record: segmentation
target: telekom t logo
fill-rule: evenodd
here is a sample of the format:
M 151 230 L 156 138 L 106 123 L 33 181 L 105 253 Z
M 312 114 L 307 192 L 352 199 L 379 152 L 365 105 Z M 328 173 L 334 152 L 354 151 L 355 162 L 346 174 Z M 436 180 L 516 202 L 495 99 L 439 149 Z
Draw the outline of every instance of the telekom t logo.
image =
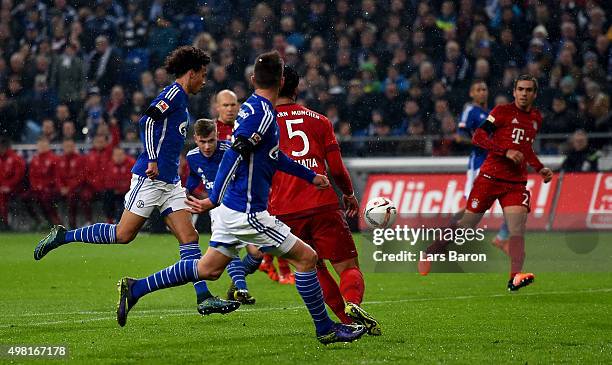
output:
M 515 144 L 520 144 L 520 140 L 521 142 L 524 138 L 525 133 L 524 129 L 518 128 L 514 128 L 512 132 L 512 137 L 514 145 Z

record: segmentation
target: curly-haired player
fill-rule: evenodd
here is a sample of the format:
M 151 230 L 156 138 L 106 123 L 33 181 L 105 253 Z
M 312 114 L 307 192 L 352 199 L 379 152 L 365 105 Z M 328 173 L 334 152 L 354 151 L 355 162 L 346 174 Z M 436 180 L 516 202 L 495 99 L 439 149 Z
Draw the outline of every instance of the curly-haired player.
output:
M 166 59 L 165 68 L 170 73 L 176 75 L 176 81 L 162 90 L 158 97 L 154 99 L 140 120 L 140 132 L 144 147 L 144 151 L 133 166 L 131 186 L 125 197 L 123 213 L 118 225 L 99 223 L 69 231 L 59 225 L 54 226 L 49 234 L 40 241 L 34 252 L 34 259 L 39 260 L 52 250 L 67 243 L 76 242 L 99 244 L 128 244 L 134 239 L 154 209 L 159 209 L 166 223 L 178 240 L 181 260 L 200 259 L 201 253 L 198 241 L 199 237 L 191 220 L 191 215 L 187 210 L 185 189 L 181 185 L 178 173 L 179 156 L 184 143 L 189 125 L 188 94 L 197 94 L 205 84 L 207 68 L 211 58 L 203 50 L 190 46 L 183 46 L 172 52 Z M 236 301 L 228 301 L 212 296 L 204 281 L 194 283 L 197 297 L 198 311 L 204 315 L 212 313 L 228 313 L 238 308 L 240 303 Z

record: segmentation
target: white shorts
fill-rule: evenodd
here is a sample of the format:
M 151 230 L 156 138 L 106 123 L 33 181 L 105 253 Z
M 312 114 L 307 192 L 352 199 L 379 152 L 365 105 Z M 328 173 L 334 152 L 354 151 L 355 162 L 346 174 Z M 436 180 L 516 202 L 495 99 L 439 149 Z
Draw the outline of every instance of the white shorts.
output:
M 172 212 L 188 208 L 185 202 L 186 196 L 185 190 L 181 185 L 180 181 L 175 184 L 169 184 L 158 180 L 154 180 L 134 174 L 132 176 L 130 190 L 125 194 L 124 205 L 125 209 L 144 218 L 148 218 L 154 209 L 158 208 L 162 216 L 166 216 Z
M 276 255 L 281 256 L 289 252 L 297 241 L 297 237 L 292 234 L 289 227 L 274 216 L 270 215 L 268 211 L 263 211 L 255 213 L 249 213 L 239 212 L 222 205 L 210 211 L 212 230 L 211 240 L 209 246 L 215 248 L 223 254 L 229 257 L 236 257 L 240 248 L 250 244 L 254 245 L 262 251 Z
M 468 198 L 471 191 L 473 187 L 474 180 L 475 180 L 479 173 L 479 169 L 468 169 L 466 175 L 466 181 L 464 191 L 464 195 L 466 199 Z

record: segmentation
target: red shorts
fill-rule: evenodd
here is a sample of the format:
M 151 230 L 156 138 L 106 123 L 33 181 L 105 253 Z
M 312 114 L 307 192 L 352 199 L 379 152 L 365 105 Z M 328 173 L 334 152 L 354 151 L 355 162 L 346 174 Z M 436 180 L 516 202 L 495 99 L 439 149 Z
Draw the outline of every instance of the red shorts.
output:
M 476 213 L 484 213 L 491 207 L 496 200 L 499 200 L 501 207 L 504 208 L 510 206 L 523 206 L 527 208 L 528 212 L 530 211 L 530 192 L 526 189 L 526 185 L 522 183 L 515 183 L 498 180 L 494 178 L 488 178 L 480 174 L 476 179 L 467 201 L 466 209 L 471 212 Z
M 283 217 L 277 217 L 290 227 L 292 233 L 314 248 L 318 255 L 319 259 L 324 259 L 334 262 L 338 262 L 357 257 L 357 253 L 354 241 L 345 217 L 343 211 L 339 210 L 330 210 L 305 217 L 284 219 Z

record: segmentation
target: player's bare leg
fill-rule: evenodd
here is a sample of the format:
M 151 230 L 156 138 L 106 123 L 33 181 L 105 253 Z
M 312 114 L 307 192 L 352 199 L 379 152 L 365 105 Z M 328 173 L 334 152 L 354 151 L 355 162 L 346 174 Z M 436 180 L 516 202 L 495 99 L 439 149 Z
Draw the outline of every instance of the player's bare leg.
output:
M 134 240 L 136 236 L 143 226 L 147 219 L 125 209 L 124 210 L 117 226 L 116 239 L 118 243 L 124 244 L 129 243 Z
M 465 210 L 460 220 L 456 223 L 455 227 L 451 225 L 451 228 L 474 228 L 478 225 L 481 220 L 484 213 L 475 213 L 468 210 Z M 426 253 L 429 254 L 442 253 L 446 251 L 446 247 L 452 242 L 441 240 L 433 242 L 426 250 Z M 418 270 L 421 275 L 425 276 L 430 272 L 431 268 L 431 262 L 428 260 L 420 260 L 418 263 Z
M 358 259 L 356 257 L 338 262 L 332 262 L 335 271 L 340 277 L 340 290 L 346 301 L 345 313 L 356 322 L 363 325 L 367 328 L 368 334 L 373 335 L 382 335 L 381 327 L 378 321 L 361 307 L 365 286 L 363 275 L 359 267 Z
M 531 273 L 522 273 L 525 256 L 525 243 L 524 239 L 525 229 L 528 211 L 526 207 L 522 206 L 508 206 L 503 209 L 504 213 L 504 217 L 507 223 L 509 232 L 509 255 L 511 260 L 510 275 L 510 279 L 508 283 L 508 290 L 512 291 L 516 291 L 525 286 L 531 284 L 534 280 L 534 275 Z

